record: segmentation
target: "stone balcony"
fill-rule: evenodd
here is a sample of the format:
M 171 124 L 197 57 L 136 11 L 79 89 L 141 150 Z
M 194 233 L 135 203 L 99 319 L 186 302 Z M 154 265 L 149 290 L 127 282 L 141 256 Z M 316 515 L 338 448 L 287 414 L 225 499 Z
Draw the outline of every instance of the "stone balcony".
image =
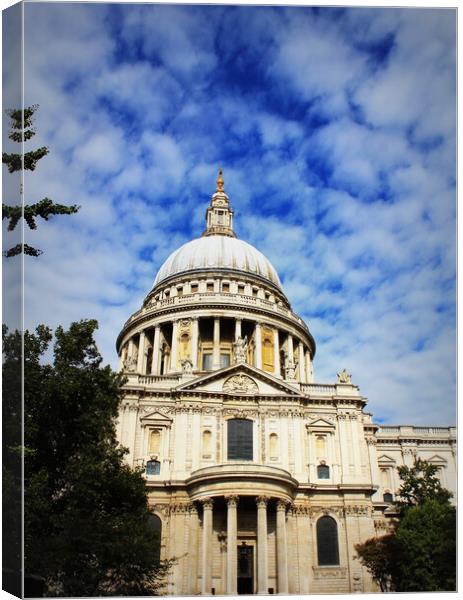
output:
M 309 329 L 303 320 L 295 313 L 281 304 L 262 298 L 241 294 L 213 292 L 188 294 L 151 302 L 146 306 L 136 312 L 128 319 L 124 325 L 124 330 L 132 323 L 140 318 L 145 316 L 162 314 L 163 311 L 169 311 L 173 308 L 186 308 L 197 309 L 204 305 L 210 306 L 215 305 L 222 308 L 233 307 L 247 307 L 257 309 L 272 315 L 284 317 L 296 323 L 309 334 Z

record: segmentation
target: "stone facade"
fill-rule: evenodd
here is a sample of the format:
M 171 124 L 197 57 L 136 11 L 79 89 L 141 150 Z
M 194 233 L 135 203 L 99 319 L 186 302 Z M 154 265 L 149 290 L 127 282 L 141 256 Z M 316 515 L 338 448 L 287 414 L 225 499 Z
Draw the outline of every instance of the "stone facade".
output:
M 307 325 L 292 311 L 273 266 L 256 249 L 237 239 L 233 230 L 233 214 L 220 172 L 216 190 L 206 214 L 206 229 L 202 237 L 182 247 L 166 260 L 141 308 L 126 322 L 116 342 L 121 366 L 127 377 L 118 424 L 118 438 L 130 450 L 127 459 L 132 466 L 145 466 L 151 510 L 160 520 L 162 558 L 178 558 L 167 580 L 167 595 L 262 593 L 337 593 L 378 591 L 367 571 L 358 562 L 354 548 L 357 543 L 386 532 L 390 522 L 390 502 L 399 487 L 396 467 L 422 457 L 438 466 L 443 485 L 455 493 L 455 429 L 438 427 L 376 426 L 365 409 L 366 400 L 344 370 L 333 384 L 315 384 L 313 370 L 315 343 Z

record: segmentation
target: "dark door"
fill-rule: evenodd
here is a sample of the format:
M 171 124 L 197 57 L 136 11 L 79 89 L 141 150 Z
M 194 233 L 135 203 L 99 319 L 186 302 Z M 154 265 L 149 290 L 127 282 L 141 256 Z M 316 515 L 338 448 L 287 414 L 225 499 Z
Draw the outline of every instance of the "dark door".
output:
M 253 594 L 254 590 L 253 581 L 254 578 L 253 573 L 253 547 L 251 546 L 242 545 L 238 547 L 238 586 L 237 584 L 238 594 Z

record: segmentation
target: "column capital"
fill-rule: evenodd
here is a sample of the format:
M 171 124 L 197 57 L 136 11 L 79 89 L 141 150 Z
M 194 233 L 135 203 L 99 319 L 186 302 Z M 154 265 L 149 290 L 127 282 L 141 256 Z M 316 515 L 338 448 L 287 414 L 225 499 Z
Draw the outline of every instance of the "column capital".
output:
M 199 499 L 199 502 L 202 504 L 203 508 L 203 509 L 212 510 L 213 506 L 213 499 L 210 497 L 205 498 Z
M 270 498 L 267 496 L 257 496 L 256 499 L 256 503 L 259 508 L 266 508 L 268 502 Z
M 231 507 L 236 507 L 238 504 L 239 500 L 239 496 L 237 495 L 228 495 L 224 497 L 226 501 L 228 506 Z
M 289 501 L 282 499 L 278 499 L 276 507 L 277 507 L 277 511 L 286 511 L 287 507 L 289 507 L 291 503 Z

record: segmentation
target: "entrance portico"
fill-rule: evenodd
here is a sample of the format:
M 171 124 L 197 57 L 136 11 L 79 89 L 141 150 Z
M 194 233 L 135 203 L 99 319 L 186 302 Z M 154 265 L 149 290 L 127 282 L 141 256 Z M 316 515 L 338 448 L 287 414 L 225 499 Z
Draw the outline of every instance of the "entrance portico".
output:
M 292 492 L 297 483 L 288 472 L 276 467 L 252 464 L 238 463 L 234 465 L 227 464 L 198 470 L 192 474 L 187 483 L 191 500 L 202 507 L 202 543 L 201 594 L 208 595 L 212 593 L 211 568 L 214 557 L 211 549 L 213 545 L 214 522 L 219 529 L 222 523 L 226 525 L 226 530 L 221 534 L 226 542 L 226 594 L 233 595 L 244 593 L 269 594 L 269 584 L 269 538 L 273 542 L 272 557 L 276 558 L 276 568 L 277 590 L 271 590 L 280 593 L 288 593 L 288 580 L 286 518 L 286 511 L 292 501 Z M 269 527 L 269 515 L 273 526 Z M 274 547 L 276 541 L 276 554 Z

